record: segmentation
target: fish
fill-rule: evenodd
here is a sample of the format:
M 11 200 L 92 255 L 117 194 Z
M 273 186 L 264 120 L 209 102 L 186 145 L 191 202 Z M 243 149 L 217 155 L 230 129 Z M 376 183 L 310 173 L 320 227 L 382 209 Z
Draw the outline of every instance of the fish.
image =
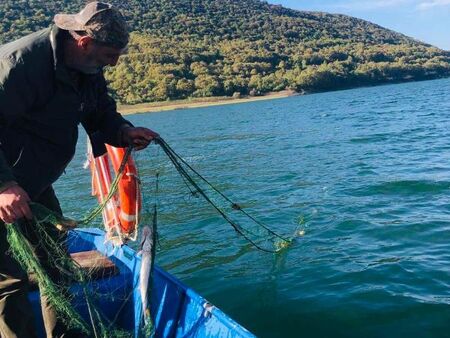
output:
M 153 326 L 150 313 L 150 306 L 149 302 L 152 289 L 153 273 L 153 269 L 156 251 L 157 225 L 157 213 L 156 206 L 154 206 L 152 226 L 144 226 L 142 230 L 142 241 L 141 241 L 139 254 L 141 257 L 141 263 L 139 281 L 139 289 L 141 297 L 144 324 L 146 328 L 152 328 Z

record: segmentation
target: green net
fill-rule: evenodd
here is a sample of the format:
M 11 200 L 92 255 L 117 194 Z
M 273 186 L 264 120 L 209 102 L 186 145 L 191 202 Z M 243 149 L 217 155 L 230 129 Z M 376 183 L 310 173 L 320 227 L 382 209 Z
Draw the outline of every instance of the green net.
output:
M 38 283 L 40 292 L 51 306 L 59 319 L 68 330 L 74 330 L 91 337 L 131 337 L 135 336 L 133 332 L 127 332 L 117 327 L 115 322 L 119 313 L 113 318 L 104 315 L 102 307 L 98 305 L 100 298 L 104 302 L 106 296 L 114 299 L 115 295 L 98 294 L 92 284 L 92 276 L 84 269 L 76 264 L 67 252 L 65 244 L 66 230 L 76 225 L 88 226 L 103 210 L 108 202 L 117 191 L 119 180 L 123 174 L 125 165 L 131 152 L 131 148 L 129 148 L 122 161 L 121 165 L 104 202 L 96 207 L 78 222 L 65 218 L 41 205 L 36 203 L 30 203 L 34 218 L 25 226 L 25 222 L 17 222 L 13 224 L 6 224 L 7 236 L 11 253 L 25 271 L 32 274 L 34 280 Z M 153 333 L 153 325 L 150 314 L 139 329 L 140 336 L 150 337 Z M 88 308 L 89 319 L 82 318 L 74 306 L 74 302 L 83 303 Z M 82 300 L 74 299 L 68 289 L 70 285 L 77 285 L 81 288 Z M 28 236 L 31 228 L 37 243 L 31 244 Z M 49 271 L 58 271 L 59 276 L 56 280 L 50 276 Z M 129 294 L 122 298 L 123 304 L 130 298 L 133 290 L 129 290 Z M 47 259 L 38 256 L 37 252 Z
M 95 306 L 95 295 L 93 290 L 89 287 L 90 277 L 84 270 L 76 265 L 58 241 L 48 232 L 48 224 L 55 226 L 60 223 L 55 214 L 41 206 L 33 204 L 32 208 L 35 216 L 33 225 L 41 237 L 40 247 L 46 251 L 49 257 L 55 258 L 48 264 L 53 264 L 55 269 L 59 270 L 66 280 L 80 285 L 89 311 L 90 318 L 89 322 L 85 321 L 74 308 L 72 304 L 72 298 L 69 292 L 62 292 L 62 286 L 51 279 L 48 273 L 35 253 L 35 248 L 31 245 L 18 224 L 6 224 L 7 230 L 7 236 L 12 254 L 25 270 L 33 274 L 38 282 L 40 291 L 42 295 L 46 296 L 47 300 L 58 316 L 68 329 L 74 329 L 93 337 L 131 337 L 131 334 L 127 333 L 115 328 L 111 328 L 111 324 L 105 321 L 105 317 L 101 315 L 101 311 L 98 306 Z M 43 213 L 47 215 L 43 218 L 36 216 Z
M 125 166 L 131 152 L 129 147 L 105 200 L 77 222 L 65 218 L 38 204 L 31 204 L 34 217 L 33 227 L 39 238 L 38 246 L 32 245 L 22 227 L 19 223 L 6 225 L 10 249 L 13 255 L 26 271 L 33 273 L 38 283 L 41 294 L 45 296 L 61 321 L 70 329 L 74 329 L 93 337 L 129 337 L 136 336 L 149 337 L 154 335 L 154 327 L 149 310 L 150 306 L 143 310 L 142 322 L 137 333 L 124 331 L 116 324 L 121 307 L 113 317 L 105 315 L 99 303 L 107 297 L 118 300 L 124 304 L 130 299 L 133 289 L 121 297 L 113 293 L 107 295 L 96 290 L 92 283 L 92 276 L 84 269 L 76 264 L 67 253 L 60 237 L 64 237 L 66 230 L 76 224 L 87 228 L 101 214 L 110 200 L 117 192 L 119 181 L 123 174 Z M 294 236 L 287 238 L 278 234 L 246 212 L 242 206 L 232 201 L 196 171 L 165 142 L 159 138 L 158 143 L 186 185 L 191 196 L 201 197 L 242 237 L 259 250 L 272 253 L 280 252 L 291 245 Z M 156 207 L 159 203 L 158 198 L 158 185 L 160 172 L 166 172 L 167 161 L 162 169 L 139 168 L 140 175 L 156 177 L 154 181 L 154 200 L 152 204 L 147 194 L 143 193 L 143 209 L 140 218 L 141 224 L 151 225 L 153 236 L 152 240 L 150 265 L 153 266 L 156 237 Z M 79 298 L 75 300 L 68 290 L 68 286 L 75 284 L 80 285 L 83 301 L 88 311 L 88 318 L 81 316 L 74 307 L 74 301 L 80 302 Z M 48 275 L 49 265 L 51 270 L 56 270 L 63 278 L 65 282 L 56 281 Z M 45 256 L 50 258 L 43 267 L 42 258 L 36 254 L 36 249 L 45 252 Z M 140 176 L 139 180 L 149 185 L 141 187 L 143 192 L 151 187 L 149 181 Z M 152 289 L 150 268 L 149 295 Z M 57 227 L 61 232 L 56 231 Z

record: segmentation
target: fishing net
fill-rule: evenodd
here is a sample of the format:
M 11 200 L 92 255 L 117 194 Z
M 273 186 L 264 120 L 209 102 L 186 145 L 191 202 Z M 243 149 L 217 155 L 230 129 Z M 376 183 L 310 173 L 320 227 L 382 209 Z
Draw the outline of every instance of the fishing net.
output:
M 106 295 L 96 287 L 91 274 L 84 268 L 76 264 L 66 250 L 65 235 L 66 231 L 76 225 L 86 227 L 90 225 L 93 220 L 101 214 L 108 202 L 117 191 L 118 183 L 131 150 L 130 148 L 124 157 L 121 165 L 105 200 L 86 215 L 79 221 L 67 219 L 37 203 L 30 203 L 33 214 L 32 224 L 28 224 L 39 239 L 38 243 L 31 244 L 28 238 L 29 232 L 21 223 L 6 224 L 7 232 L 7 237 L 12 255 L 33 278 L 39 285 L 39 290 L 53 308 L 58 317 L 69 330 L 73 330 L 90 337 L 130 337 L 141 336 L 150 337 L 153 333 L 153 325 L 151 320 L 144 321 L 138 332 L 127 332 L 116 325 L 115 321 L 123 307 L 119 308 L 118 313 L 106 315 L 100 303 L 107 303 L 106 298 L 115 298 L 114 301 L 125 304 L 131 297 L 135 284 L 126 294 L 120 286 Z M 73 304 L 80 304 L 87 308 L 88 318 L 83 318 Z M 61 276 L 57 281 L 50 277 L 49 270 L 58 271 Z M 78 292 L 72 293 L 67 289 L 71 285 L 78 285 Z M 43 253 L 47 259 L 44 264 L 42 257 L 38 257 L 37 252 Z M 144 222 L 152 216 L 143 211 Z M 56 236 L 55 228 L 60 231 Z M 145 316 L 150 319 L 150 312 Z M 109 276 L 100 276 L 106 278 Z
M 11 253 L 27 272 L 33 273 L 39 285 L 40 292 L 45 295 L 59 317 L 68 329 L 74 329 L 93 337 L 132 337 L 129 333 L 113 328 L 113 323 L 106 320 L 98 306 L 94 305 L 97 297 L 94 289 L 90 288 L 90 276 L 83 269 L 76 265 L 64 249 L 60 242 L 49 233 L 48 224 L 55 226 L 60 225 L 62 220 L 49 210 L 42 206 L 36 204 L 31 207 L 34 215 L 33 225 L 41 237 L 40 248 L 46 250 L 48 256 L 55 258 L 48 263 L 54 265 L 54 268 L 59 270 L 66 280 L 80 285 L 86 305 L 89 311 L 89 321 L 84 320 L 73 306 L 73 297 L 67 292 L 61 292 L 61 286 L 52 280 L 35 253 L 35 248 L 28 240 L 17 224 L 6 224 Z
M 191 196 L 195 198 L 202 199 L 214 210 L 222 217 L 225 222 L 231 226 L 237 234 L 245 239 L 252 246 L 259 250 L 271 253 L 276 253 L 292 244 L 293 237 L 285 237 L 279 234 L 247 212 L 241 205 L 233 201 L 214 185 L 211 183 L 178 154 L 172 148 L 169 144 L 162 139 L 156 141 L 167 156 L 182 179 Z
M 20 224 L 7 224 L 8 241 L 13 255 L 26 271 L 33 273 L 39 285 L 40 292 L 47 297 L 48 301 L 54 308 L 58 316 L 69 329 L 75 329 L 89 336 L 96 337 L 150 337 L 155 333 L 149 308 L 144 313 L 142 323 L 137 332 L 126 331 L 116 323 L 119 313 L 105 315 L 103 305 L 107 297 L 124 304 L 130 299 L 132 291 L 140 285 L 133 285 L 128 291 L 113 290 L 106 294 L 96 287 L 91 274 L 76 264 L 68 254 L 60 238 L 54 235 L 54 228 L 62 230 L 62 234 L 74 225 L 89 227 L 102 212 L 111 198 L 116 194 L 118 182 L 122 174 L 127 159 L 131 152 L 131 147 L 126 154 L 105 200 L 76 223 L 53 212 L 38 204 L 31 204 L 34 217 L 33 225 L 39 236 L 39 249 L 46 251 L 46 256 L 51 258 L 46 264 L 59 271 L 67 285 L 62 287 L 48 275 L 48 266 L 44 267 L 40 258 L 36 253 L 36 246 L 30 243 Z M 292 238 L 282 236 L 252 216 L 239 204 L 233 201 L 212 184 L 179 155 L 162 139 L 155 140 L 169 161 L 155 166 L 150 165 L 155 158 L 149 158 L 145 153 L 135 157 L 139 166 L 143 206 L 139 223 L 152 226 L 153 231 L 156 235 L 156 219 L 159 196 L 165 193 L 159 189 L 160 176 L 169 171 L 169 163 L 185 184 L 186 189 L 175 194 L 173 198 L 185 198 L 186 194 L 195 199 L 202 199 L 240 236 L 252 246 L 264 252 L 276 253 L 290 245 Z M 83 303 L 87 310 L 88 316 L 81 316 L 73 303 Z M 78 293 L 74 294 L 64 291 L 70 285 L 78 285 Z M 151 282 L 148 290 L 151 295 Z M 123 311 L 122 306 L 117 311 Z

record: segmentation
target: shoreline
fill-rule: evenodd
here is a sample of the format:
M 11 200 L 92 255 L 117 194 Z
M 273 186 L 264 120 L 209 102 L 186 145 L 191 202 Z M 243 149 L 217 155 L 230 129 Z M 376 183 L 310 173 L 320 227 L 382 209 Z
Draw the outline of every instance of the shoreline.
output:
M 350 90 L 358 88 L 367 88 L 381 86 L 385 86 L 418 82 L 440 80 L 450 78 L 449 76 L 443 76 L 443 77 L 420 79 L 409 81 L 401 81 L 383 82 L 357 86 L 350 86 L 342 88 L 337 88 L 333 90 L 315 91 L 311 91 L 300 93 L 293 90 L 285 90 L 277 92 L 272 92 L 259 96 L 245 96 L 240 98 L 236 98 L 224 96 L 218 97 L 213 97 L 195 98 L 179 100 L 142 103 L 133 105 L 122 105 L 118 104 L 117 108 L 118 112 L 125 115 L 160 112 L 182 109 L 198 108 L 232 104 L 247 103 L 266 100 L 286 98 L 288 97 L 335 91 Z
M 190 99 L 169 101 L 144 103 L 132 105 L 118 105 L 118 112 L 124 115 L 148 113 L 158 112 L 182 109 L 198 108 L 223 105 L 245 103 L 274 99 L 277 99 L 300 95 L 294 91 L 290 90 L 285 90 L 283 91 L 269 93 L 261 96 L 236 98 L 228 97 L 218 97 L 196 98 Z

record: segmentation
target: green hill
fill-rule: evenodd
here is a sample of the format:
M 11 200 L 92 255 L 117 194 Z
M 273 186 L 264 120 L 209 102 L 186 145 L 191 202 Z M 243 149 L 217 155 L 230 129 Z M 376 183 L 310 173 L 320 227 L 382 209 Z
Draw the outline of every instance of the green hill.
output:
M 429 79 L 450 76 L 450 53 L 420 42 L 366 21 L 342 15 L 333 15 L 324 13 L 296 11 L 254 0 L 130 0 L 126 1 L 112 1 L 125 12 L 133 31 L 129 54 L 123 57 L 118 66 L 106 72 L 113 92 L 122 103 L 134 103 L 193 97 L 232 95 L 236 93 L 256 95 L 290 88 L 302 92 L 321 91 L 385 83 Z M 49 25 L 53 14 L 60 12 L 77 12 L 85 1 L 68 0 L 53 2 L 34 0 L 3 0 L 0 4 L 0 42 L 8 41 Z

